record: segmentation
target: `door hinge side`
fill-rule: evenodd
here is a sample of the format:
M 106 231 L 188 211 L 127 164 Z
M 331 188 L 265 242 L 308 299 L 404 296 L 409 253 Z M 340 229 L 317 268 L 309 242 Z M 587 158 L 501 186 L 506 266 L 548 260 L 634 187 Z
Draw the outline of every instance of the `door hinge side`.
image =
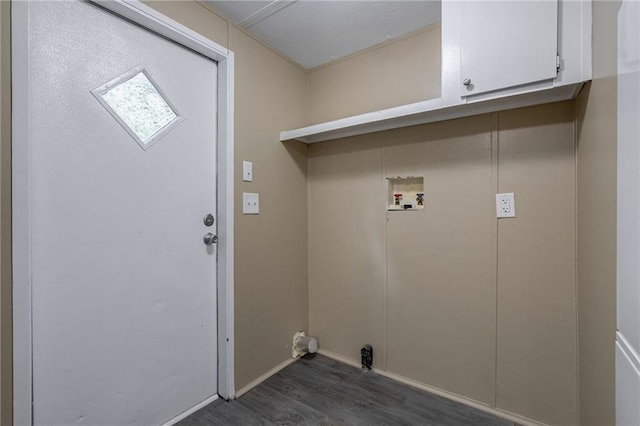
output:
M 560 71 L 561 65 L 561 59 L 559 54 L 557 54 L 556 59 L 556 72 L 558 73 Z

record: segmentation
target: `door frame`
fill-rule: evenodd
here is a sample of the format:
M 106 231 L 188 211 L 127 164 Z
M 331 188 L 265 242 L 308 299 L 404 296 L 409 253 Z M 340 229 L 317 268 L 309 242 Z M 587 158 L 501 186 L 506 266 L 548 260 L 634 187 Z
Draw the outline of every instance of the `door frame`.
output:
M 637 280 L 637 248 L 639 241 L 635 195 L 638 190 L 638 177 L 636 173 L 639 163 L 638 155 L 634 148 L 639 141 L 640 129 L 635 118 L 640 108 L 633 97 L 640 95 L 637 91 L 631 88 L 635 84 L 634 80 L 640 78 L 640 67 L 635 60 L 640 53 L 632 40 L 637 40 L 640 31 L 630 24 L 640 18 L 640 8 L 634 0 L 623 0 L 617 12 L 617 71 L 615 75 L 617 79 L 616 123 L 617 139 L 617 189 L 616 304 L 615 363 L 615 408 L 616 424 L 635 424 L 640 418 L 640 410 L 637 403 L 638 389 L 640 382 L 640 348 L 635 340 L 630 338 L 640 331 L 631 318 L 639 311 L 639 301 L 630 295 L 640 284 Z M 631 90 L 632 96 L 624 96 Z
M 217 214 L 219 241 L 217 245 L 218 253 L 217 283 L 218 335 L 218 394 L 225 399 L 233 399 L 235 395 L 234 370 L 234 118 L 234 56 L 232 52 L 136 0 L 88 0 L 93 3 L 121 17 L 217 62 L 218 66 L 217 133 Z M 13 404 L 14 424 L 31 425 L 33 421 L 32 366 L 32 307 L 31 252 L 32 246 L 30 192 L 30 144 L 28 88 L 29 55 L 28 36 L 28 11 L 32 0 L 12 1 L 11 10 L 12 18 L 12 189 L 13 311 Z

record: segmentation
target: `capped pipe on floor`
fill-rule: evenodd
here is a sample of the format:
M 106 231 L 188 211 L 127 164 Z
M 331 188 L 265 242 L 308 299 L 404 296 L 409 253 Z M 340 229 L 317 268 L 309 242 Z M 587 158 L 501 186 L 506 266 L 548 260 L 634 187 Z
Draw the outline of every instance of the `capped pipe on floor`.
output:
M 304 332 L 296 332 L 293 338 L 292 349 L 292 358 L 298 358 L 305 355 L 309 353 L 315 353 L 318 348 L 318 343 L 316 337 L 306 336 Z

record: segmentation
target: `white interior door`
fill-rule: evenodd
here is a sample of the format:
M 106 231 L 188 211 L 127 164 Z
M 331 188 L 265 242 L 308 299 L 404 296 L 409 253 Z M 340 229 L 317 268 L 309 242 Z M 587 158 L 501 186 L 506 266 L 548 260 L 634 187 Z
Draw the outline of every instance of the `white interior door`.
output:
M 640 4 L 634 0 L 624 0 L 618 12 L 618 88 L 617 92 L 618 138 L 617 275 L 617 325 L 616 348 L 616 424 L 621 425 L 640 425 L 640 125 L 638 119 L 640 115 L 640 31 L 638 27 L 640 20 Z
M 204 57 L 122 19 L 88 2 L 32 2 L 29 8 L 30 196 L 32 254 L 33 418 L 34 424 L 60 425 L 81 424 L 93 425 L 160 424 L 217 394 L 216 287 L 216 247 L 202 242 L 206 233 L 215 234 L 216 224 L 206 227 L 203 216 L 216 213 L 216 63 Z

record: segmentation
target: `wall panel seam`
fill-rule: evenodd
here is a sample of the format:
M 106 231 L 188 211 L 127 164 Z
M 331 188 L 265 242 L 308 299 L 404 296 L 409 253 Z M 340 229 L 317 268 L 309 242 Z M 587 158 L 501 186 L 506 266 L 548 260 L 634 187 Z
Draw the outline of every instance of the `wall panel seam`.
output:
M 574 265 L 575 269 L 574 276 L 574 300 L 575 322 L 575 387 L 575 398 L 574 407 L 576 415 L 576 424 L 580 425 L 580 386 L 579 382 L 580 360 L 579 354 L 580 350 L 579 341 L 580 343 L 579 326 L 579 308 L 578 304 L 579 290 L 579 270 L 578 266 L 579 262 L 578 255 L 578 169 L 579 165 L 578 158 L 578 113 L 577 102 L 572 100 L 573 112 L 573 148 L 574 170 Z
M 381 148 L 381 169 L 380 184 L 382 188 L 380 204 L 384 207 L 383 214 L 383 227 L 382 231 L 383 239 L 383 275 L 382 273 L 383 315 L 382 343 L 383 347 L 383 370 L 388 371 L 388 351 L 389 321 L 389 288 L 388 265 L 388 214 L 384 200 L 386 192 L 387 160 L 386 162 L 388 135 L 388 131 L 384 131 L 382 135 Z
M 11 33 L 11 2 L 0 2 L 0 19 L 1 23 L 0 44 L 0 85 L 2 85 L 2 96 L 0 100 L 0 182 L 2 205 L 0 213 L 2 226 L 0 228 L 0 272 L 1 276 L 0 287 L 0 424 L 13 424 L 12 389 L 13 384 L 12 371 L 13 355 L 12 332 L 12 232 L 11 201 L 12 193 L 11 184 L 12 174 L 11 155 L 12 114 L 11 103 L 11 65 L 10 48 L 12 40 Z M 9 203 L 8 210 L 5 203 Z
M 311 189 L 312 170 L 311 165 L 312 147 L 308 145 L 307 152 L 307 157 L 306 161 L 307 169 L 306 187 L 307 193 L 307 266 L 307 302 L 308 306 L 307 313 L 308 334 L 312 335 L 312 325 L 311 312 L 312 308 L 311 287 L 311 275 L 312 253 L 312 210 L 311 206 L 312 202 Z
M 498 364 L 497 360 L 498 350 L 498 264 L 499 260 L 498 251 L 498 220 L 493 212 L 493 203 L 490 203 L 491 207 L 490 217 L 492 217 L 491 224 L 492 251 L 491 268 L 492 282 L 494 286 L 495 297 L 494 314 L 494 371 L 493 394 L 492 406 L 497 408 L 498 376 Z M 495 113 L 491 115 L 491 166 L 492 170 L 491 179 L 492 179 L 491 186 L 495 193 L 498 193 L 499 175 L 498 161 L 499 149 L 499 113 Z M 490 194 L 493 200 L 492 194 Z

